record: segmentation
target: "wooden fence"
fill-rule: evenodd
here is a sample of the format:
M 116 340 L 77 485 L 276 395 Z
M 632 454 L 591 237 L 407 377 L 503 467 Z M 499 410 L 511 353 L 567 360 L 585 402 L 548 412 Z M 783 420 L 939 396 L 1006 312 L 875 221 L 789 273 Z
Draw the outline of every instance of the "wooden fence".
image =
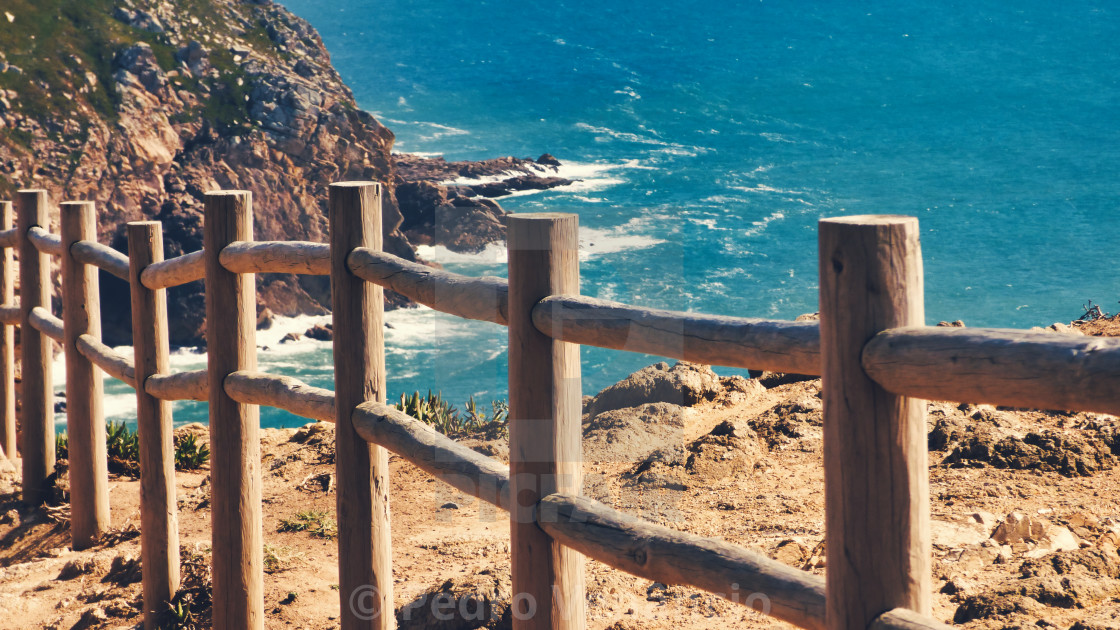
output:
M 0 246 L 19 249 L 20 300 L 14 303 L 11 251 L 0 257 L 2 449 L 16 456 L 12 326 L 21 325 L 21 445 L 24 500 L 39 503 L 48 489 L 54 461 L 50 339 L 62 343 L 66 361 L 73 547 L 91 547 L 109 524 L 101 370 L 136 388 L 141 459 L 143 595 L 147 628 L 179 587 L 178 540 L 169 400 L 190 399 L 210 402 L 214 628 L 262 628 L 264 624 L 258 404 L 335 424 L 341 621 L 343 628 L 393 628 L 387 449 L 461 491 L 510 512 L 514 627 L 578 630 L 585 626 L 584 556 L 648 579 L 702 588 L 807 629 L 944 628 L 929 617 L 931 592 L 928 478 L 924 398 L 1120 414 L 1120 341 L 1008 330 L 925 328 L 917 219 L 893 215 L 825 219 L 819 223 L 820 324 L 711 316 L 641 308 L 579 296 L 577 223 L 574 214 L 527 214 L 508 217 L 509 279 L 463 277 L 381 253 L 381 188 L 372 182 L 331 185 L 329 203 L 330 243 L 254 242 L 249 192 L 214 192 L 205 197 L 204 250 L 163 261 L 161 227 L 153 221 L 128 224 L 129 256 L 97 243 L 93 203 L 61 203 L 61 236 L 49 234 L 46 192 L 20 190 L 14 229 L 11 202 L 0 202 Z M 648 523 L 581 496 L 579 345 L 594 345 L 721 365 L 823 376 L 827 579 L 791 568 L 747 549 Z M 509 326 L 510 466 L 482 456 L 385 404 L 383 286 L 445 313 Z M 255 273 L 329 274 L 332 288 L 335 392 L 255 371 Z M 165 288 L 202 278 L 206 284 L 208 370 L 173 374 L 169 370 Z M 134 357 L 119 356 L 99 340 L 98 268 L 131 283 Z M 62 258 L 62 320 L 50 312 L 48 255 Z

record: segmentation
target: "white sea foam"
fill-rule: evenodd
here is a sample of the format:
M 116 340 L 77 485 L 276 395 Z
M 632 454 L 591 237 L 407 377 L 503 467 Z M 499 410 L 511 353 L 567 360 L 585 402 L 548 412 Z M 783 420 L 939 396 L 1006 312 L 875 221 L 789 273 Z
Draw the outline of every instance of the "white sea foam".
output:
M 597 256 L 653 247 L 664 242 L 664 240 L 642 233 L 644 225 L 652 218 L 646 217 L 633 218 L 625 224 L 613 228 L 603 229 L 580 226 L 580 259 L 584 260 Z
M 447 265 L 484 265 L 491 266 L 497 264 L 505 264 L 508 259 L 508 251 L 503 244 L 490 243 L 479 253 L 467 253 L 455 252 L 441 245 L 420 245 L 416 247 L 417 255 L 426 260 Z
M 753 227 L 744 231 L 744 236 L 750 237 L 757 236 L 763 232 L 770 223 L 784 219 L 786 215 L 781 211 L 776 211 L 757 221 L 752 222 Z
M 609 142 L 613 140 L 660 147 L 655 153 L 689 157 L 708 152 L 709 148 L 705 147 L 668 142 L 657 137 L 657 132 L 648 129 L 649 135 L 644 135 L 631 132 L 625 132 L 581 122 L 574 125 L 577 129 L 595 134 L 597 142 Z
M 421 135 L 419 139 L 423 141 L 428 141 L 437 140 L 442 138 L 466 135 L 470 135 L 469 131 L 451 126 L 430 122 L 425 122 L 421 121 L 412 124 L 420 125 L 433 130 L 433 132 L 426 135 Z
M 759 184 L 755 186 L 730 186 L 729 188 L 743 192 L 750 193 L 772 193 L 792 195 L 797 194 L 805 194 L 801 191 L 777 188 L 764 184 Z

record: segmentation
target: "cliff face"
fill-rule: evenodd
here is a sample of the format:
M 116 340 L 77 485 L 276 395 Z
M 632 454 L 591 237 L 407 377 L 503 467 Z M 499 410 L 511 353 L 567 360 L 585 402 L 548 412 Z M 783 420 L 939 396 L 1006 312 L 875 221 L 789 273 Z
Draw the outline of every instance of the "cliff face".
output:
M 201 248 L 203 193 L 217 189 L 245 189 L 253 192 L 256 239 L 325 241 L 327 185 L 344 180 L 376 180 L 385 183 L 386 250 L 414 260 L 413 247 L 398 229 L 402 221 L 393 192 L 392 132 L 361 110 L 333 67 L 319 36 L 309 24 L 274 3 L 231 0 L 123 0 L 41 1 L 9 0 L 0 18 L 0 196 L 8 199 L 21 187 L 46 188 L 52 201 L 87 199 L 99 202 L 101 239 L 124 251 L 124 223 L 150 217 L 164 222 L 167 257 Z M 326 278 L 263 275 L 258 281 L 262 304 L 278 314 L 321 312 L 329 300 Z M 173 344 L 192 344 L 201 341 L 204 305 L 200 286 L 187 285 L 169 294 Z M 129 342 L 127 286 L 102 274 L 105 336 L 109 343 Z

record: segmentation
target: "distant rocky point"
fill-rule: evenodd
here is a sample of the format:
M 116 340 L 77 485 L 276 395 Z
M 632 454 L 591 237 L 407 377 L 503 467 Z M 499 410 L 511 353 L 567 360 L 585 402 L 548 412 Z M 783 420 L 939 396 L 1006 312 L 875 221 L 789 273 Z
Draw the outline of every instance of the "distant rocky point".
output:
M 255 239 L 327 241 L 327 186 L 338 181 L 373 180 L 384 183 L 384 250 L 416 261 L 415 244 L 441 244 L 457 251 L 476 251 L 504 237 L 502 208 L 491 198 L 521 190 L 550 188 L 571 182 L 557 176 L 554 157 L 457 162 L 392 154 L 394 134 L 361 108 L 332 65 L 318 33 L 305 21 L 269 0 L 196 0 L 187 13 L 174 3 L 158 0 L 99 1 L 76 4 L 61 20 L 48 5 L 23 5 L 0 30 L 0 199 L 11 199 L 19 188 L 47 188 L 51 201 L 92 200 L 99 203 L 99 239 L 125 251 L 125 222 L 150 218 L 163 222 L 167 258 L 200 249 L 204 193 L 218 189 L 244 189 L 254 193 Z M 259 305 L 278 315 L 320 314 L 329 306 L 329 280 L 322 277 L 267 274 L 258 277 Z M 175 345 L 203 344 L 204 300 L 200 282 L 169 290 L 170 334 Z M 102 275 L 104 338 L 110 344 L 131 343 L 128 289 L 124 282 Z M 403 297 L 386 292 L 390 307 L 409 304 Z M 447 182 L 481 176 L 485 183 L 458 185 Z

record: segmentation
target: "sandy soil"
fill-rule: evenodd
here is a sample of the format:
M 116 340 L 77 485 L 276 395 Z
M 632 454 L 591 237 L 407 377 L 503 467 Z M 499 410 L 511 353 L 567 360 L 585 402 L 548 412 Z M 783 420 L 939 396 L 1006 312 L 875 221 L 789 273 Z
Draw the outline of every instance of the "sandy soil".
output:
M 929 418 L 934 555 L 934 616 L 970 628 L 1120 628 L 1120 500 L 1116 457 L 1120 452 L 1116 418 L 1097 414 L 1046 413 L 931 402 Z M 704 368 L 688 368 L 706 379 L 697 396 L 677 394 L 684 405 L 662 402 L 615 409 L 585 418 L 586 493 L 615 507 L 671 527 L 745 546 L 822 575 L 828 558 L 823 547 L 823 478 L 819 381 L 792 382 L 775 374 L 753 380 L 717 378 Z M 16 472 L 0 472 L 0 628 L 127 628 L 139 623 L 138 482 L 123 476 L 111 479 L 114 532 L 98 547 L 77 553 L 69 549 L 65 504 L 31 511 L 19 507 Z M 458 494 L 395 456 L 390 458 L 395 598 L 398 611 L 423 611 L 416 599 L 439 590 L 473 593 L 500 617 L 509 593 L 507 515 Z M 281 532 L 281 522 L 307 510 L 334 513 L 332 425 L 314 424 L 299 430 L 262 430 L 267 627 L 338 628 L 337 542 L 305 531 Z M 648 582 L 589 560 L 587 568 L 588 628 L 681 630 L 786 626 L 736 604 L 686 588 Z M 208 470 L 178 474 L 185 599 L 191 599 L 195 620 L 205 625 L 209 551 Z M 464 441 L 481 452 L 505 458 L 505 440 L 473 435 Z M 437 627 L 411 612 L 401 628 Z M 479 627 L 477 623 L 438 627 Z

